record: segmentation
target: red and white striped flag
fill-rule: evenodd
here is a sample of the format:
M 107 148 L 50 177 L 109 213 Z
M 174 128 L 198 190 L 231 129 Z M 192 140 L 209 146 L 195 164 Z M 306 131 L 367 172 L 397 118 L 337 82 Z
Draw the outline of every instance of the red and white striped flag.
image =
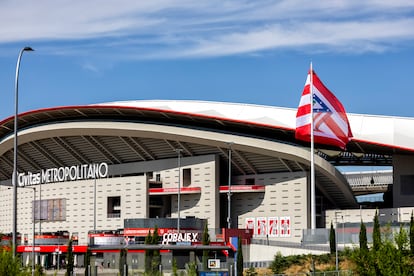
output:
M 313 113 L 314 143 L 330 145 L 340 147 L 341 149 L 345 149 L 346 144 L 352 139 L 352 134 L 346 112 L 343 106 L 333 93 L 323 84 L 314 71 L 309 71 L 297 112 L 296 119 L 296 130 L 295 135 L 296 139 L 307 141 L 311 141 L 311 93 L 310 88 L 312 76 L 313 92 Z

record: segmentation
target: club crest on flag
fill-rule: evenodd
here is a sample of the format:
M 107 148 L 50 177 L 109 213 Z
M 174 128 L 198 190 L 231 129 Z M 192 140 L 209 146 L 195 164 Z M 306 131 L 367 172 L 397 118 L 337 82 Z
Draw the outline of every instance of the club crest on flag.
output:
M 328 106 L 327 105 L 327 104 L 322 101 L 318 96 L 314 94 L 313 97 L 313 107 L 314 113 L 325 112 L 332 112 Z
M 324 144 L 334 146 L 345 149 L 346 145 L 352 138 L 352 134 L 346 112 L 342 104 L 335 96 L 321 81 L 314 71 L 310 70 L 308 74 L 304 89 L 300 101 L 296 117 L 296 130 L 295 135 L 296 139 L 307 141 L 311 141 L 311 124 L 313 127 L 313 133 L 314 143 Z

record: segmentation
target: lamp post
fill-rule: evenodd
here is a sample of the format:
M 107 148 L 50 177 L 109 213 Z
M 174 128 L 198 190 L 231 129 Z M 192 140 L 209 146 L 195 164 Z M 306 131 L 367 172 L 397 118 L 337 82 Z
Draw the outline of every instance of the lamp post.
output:
M 32 214 L 32 218 L 33 222 L 32 231 L 32 276 L 36 275 L 35 274 L 35 215 L 36 189 L 35 187 L 26 187 L 33 189 L 33 197 Z
M 344 251 L 345 247 L 345 239 L 344 234 L 345 236 L 344 227 L 345 229 L 344 224 L 344 217 L 342 214 L 342 236 L 343 248 Z
M 40 236 L 42 232 L 41 228 L 42 214 L 42 198 L 41 187 L 41 183 L 39 183 L 39 202 L 38 206 L 39 210 L 39 218 L 38 216 L 39 224 L 39 234 Z
M 178 155 L 178 193 L 177 198 L 178 196 L 177 203 L 177 231 L 179 234 L 180 230 L 180 194 L 181 184 L 180 186 L 181 170 L 181 155 L 182 149 L 176 149 L 176 151 Z
M 22 56 L 25 51 L 33 51 L 32 47 L 23 47 L 20 51 L 18 58 L 16 67 L 15 84 L 15 104 L 14 127 L 14 139 L 13 172 L 12 178 L 13 194 L 13 228 L 12 232 L 13 240 L 13 256 L 16 256 L 17 238 L 17 180 L 17 151 L 18 139 L 17 135 L 18 123 L 18 82 L 20 63 Z
M 94 208 L 93 213 L 94 218 L 93 227 L 94 233 L 96 233 L 96 177 L 94 177 L 94 193 L 93 208 Z
M 335 212 L 335 261 L 336 271 L 337 273 L 339 268 L 338 257 L 338 233 L 337 228 L 338 224 L 337 219 L 337 214 L 341 214 L 341 212 Z
M 338 244 L 337 239 L 338 241 L 337 233 L 338 235 L 337 228 L 337 218 L 335 213 L 335 219 L 336 223 L 335 228 L 335 260 L 336 272 L 338 272 L 338 266 L 339 268 L 338 261 Z
M 57 271 L 61 270 L 60 269 L 60 252 L 61 254 L 60 249 L 60 235 L 61 235 L 59 232 L 58 237 L 58 246 L 56 254 L 57 252 Z
M 227 224 L 229 230 L 231 227 L 231 174 L 232 156 L 232 151 L 231 147 L 233 143 L 231 142 L 227 144 L 229 145 L 228 153 L 228 157 L 229 161 L 228 166 L 228 195 L 227 193 L 228 201 L 228 209 Z
M 32 276 L 36 275 L 35 274 L 35 234 L 35 211 L 36 193 L 36 188 L 34 187 L 29 187 L 23 186 L 20 188 L 29 188 L 33 190 L 33 195 L 32 214 Z M 11 189 L 10 187 L 7 189 Z

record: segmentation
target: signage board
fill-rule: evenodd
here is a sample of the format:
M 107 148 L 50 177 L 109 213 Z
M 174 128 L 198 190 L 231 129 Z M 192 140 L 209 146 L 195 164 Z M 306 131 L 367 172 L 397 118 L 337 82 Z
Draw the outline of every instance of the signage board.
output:
M 208 259 L 208 268 L 213 269 L 221 268 L 220 267 L 220 259 Z
M 94 163 L 92 164 L 88 164 L 76 165 L 68 167 L 63 167 L 44 169 L 39 172 L 33 173 L 34 172 L 20 173 L 18 175 L 18 186 L 26 186 L 42 184 L 50 183 L 71 181 L 80 180 L 95 179 L 104 178 L 108 176 L 108 163 Z

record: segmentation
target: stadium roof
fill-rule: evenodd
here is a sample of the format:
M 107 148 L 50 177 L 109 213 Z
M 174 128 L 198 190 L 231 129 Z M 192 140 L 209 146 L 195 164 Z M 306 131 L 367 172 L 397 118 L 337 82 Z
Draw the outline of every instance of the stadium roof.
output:
M 18 170 L 35 172 L 45 168 L 67 166 L 82 163 L 106 162 L 110 164 L 119 164 L 177 157 L 174 149 L 181 148 L 184 156 L 195 156 L 209 154 L 217 154 L 224 160 L 228 159 L 229 142 L 232 142 L 232 174 L 249 175 L 263 173 L 309 171 L 309 146 L 294 139 L 295 109 L 243 104 L 191 101 L 126 101 L 91 105 L 57 107 L 36 110 L 19 114 L 18 122 L 19 132 Z M 326 161 L 336 165 L 376 164 L 385 165 L 391 164 L 393 154 L 414 154 L 414 140 L 403 133 L 414 133 L 414 120 L 407 118 L 401 118 L 350 114 L 349 118 L 354 136 L 346 152 L 333 148 L 317 145 L 319 156 L 316 160 L 317 187 L 334 204 L 342 208 L 355 207 L 356 201 L 345 178 Z M 10 181 L 13 162 L 13 132 L 14 118 L 10 117 L 0 122 L 0 181 Z

